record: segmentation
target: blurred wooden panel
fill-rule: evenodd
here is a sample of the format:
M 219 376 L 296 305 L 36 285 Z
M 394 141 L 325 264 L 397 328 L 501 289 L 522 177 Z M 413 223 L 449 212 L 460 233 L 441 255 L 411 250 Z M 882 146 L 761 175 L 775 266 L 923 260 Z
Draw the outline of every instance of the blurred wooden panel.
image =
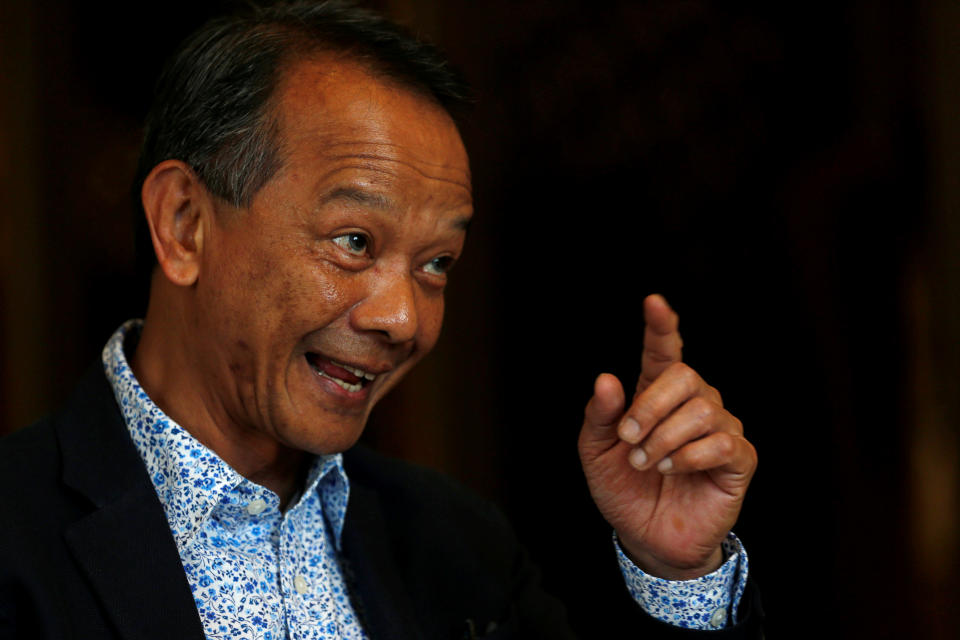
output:
M 910 303 L 903 308 L 913 339 L 912 359 L 908 364 L 911 374 L 910 459 L 912 558 L 914 562 L 916 583 L 913 595 L 918 616 L 917 637 L 941 638 L 956 637 L 955 607 L 960 597 L 960 117 L 960 5 L 950 0 L 930 0 L 921 4 L 923 21 L 920 41 L 924 43 L 921 71 L 927 133 L 927 155 L 929 190 L 927 202 L 928 230 L 917 246 L 904 282 Z
M 11 430 L 38 416 L 47 404 L 49 392 L 44 375 L 48 366 L 48 292 L 45 219 L 40 206 L 37 165 L 40 153 L 37 108 L 37 78 L 33 4 L 26 2 L 2 2 L 0 6 L 0 190 L 3 194 L 3 206 L 0 212 L 0 371 L 0 434 Z

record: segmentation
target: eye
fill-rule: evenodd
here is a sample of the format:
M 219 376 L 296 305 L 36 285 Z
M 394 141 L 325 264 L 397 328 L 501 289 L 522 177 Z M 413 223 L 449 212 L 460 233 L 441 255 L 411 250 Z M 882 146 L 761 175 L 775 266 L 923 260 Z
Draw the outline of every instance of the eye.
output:
M 370 243 L 367 235 L 357 232 L 351 232 L 333 238 L 332 241 L 339 247 L 352 254 L 359 256 L 366 255 L 368 252 Z
M 429 274 L 441 276 L 446 275 L 450 270 L 454 263 L 454 259 L 450 256 L 441 256 L 431 260 L 424 265 L 423 269 Z

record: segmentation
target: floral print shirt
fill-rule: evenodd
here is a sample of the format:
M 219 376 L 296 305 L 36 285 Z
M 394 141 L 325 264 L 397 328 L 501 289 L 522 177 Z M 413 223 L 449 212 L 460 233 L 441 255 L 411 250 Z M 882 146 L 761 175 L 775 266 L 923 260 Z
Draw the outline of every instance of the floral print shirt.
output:
M 127 321 L 112 336 L 101 354 L 105 371 L 133 441 L 143 460 L 166 515 L 207 639 L 281 640 L 366 639 L 347 569 L 340 556 L 340 541 L 349 494 L 349 483 L 339 454 L 315 458 L 302 494 L 282 513 L 276 493 L 243 477 L 168 416 L 145 393 L 130 368 L 123 347 L 128 334 L 139 331 L 143 321 Z M 748 577 L 748 557 L 732 532 L 724 543 L 725 563 L 715 572 L 696 580 L 668 581 L 644 573 L 628 559 L 613 536 L 620 568 L 631 596 L 650 615 L 672 625 L 696 629 L 720 629 L 733 620 Z
M 350 487 L 339 455 L 319 456 L 313 463 L 303 493 L 282 513 L 276 493 L 243 477 L 155 406 L 137 381 L 124 355 L 123 344 L 128 332 L 140 329 L 137 320 L 126 323 L 111 337 L 102 354 L 105 370 L 134 443 L 143 460 L 164 509 L 207 639 L 299 640 L 335 638 L 358 639 L 367 637 L 355 610 L 340 557 L 340 542 Z

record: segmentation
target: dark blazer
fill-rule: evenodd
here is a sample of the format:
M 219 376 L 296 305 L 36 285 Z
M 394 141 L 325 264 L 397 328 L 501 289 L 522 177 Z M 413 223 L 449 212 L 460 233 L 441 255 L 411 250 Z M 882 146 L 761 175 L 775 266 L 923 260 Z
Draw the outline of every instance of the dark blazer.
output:
M 63 411 L 2 440 L 0 450 L 0 638 L 168 640 L 203 639 L 203 629 L 161 505 L 128 433 L 102 369 L 97 364 L 88 371 Z M 538 576 L 502 515 L 489 504 L 465 491 L 440 474 L 356 448 L 344 454 L 351 492 L 343 534 L 344 554 L 355 575 L 362 617 L 373 639 L 572 638 L 562 606 L 539 588 Z M 740 606 L 746 620 L 724 632 L 686 632 L 652 621 L 634 604 L 637 627 L 625 630 L 624 636 L 651 637 L 714 636 L 720 638 L 759 637 L 759 601 L 751 585 Z

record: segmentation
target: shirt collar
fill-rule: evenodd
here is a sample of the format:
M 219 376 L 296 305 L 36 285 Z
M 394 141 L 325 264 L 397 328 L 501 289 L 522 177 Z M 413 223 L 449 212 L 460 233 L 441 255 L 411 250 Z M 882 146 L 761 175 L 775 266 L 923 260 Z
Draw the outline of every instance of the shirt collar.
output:
M 128 363 L 123 345 L 128 337 L 136 339 L 142 327 L 142 320 L 130 320 L 123 324 L 110 338 L 102 352 L 104 369 L 132 439 L 147 468 L 178 545 L 185 544 L 219 505 L 237 504 L 237 493 L 248 499 L 262 498 L 271 507 L 279 506 L 279 498 L 271 491 L 246 479 L 162 411 L 150 398 L 140 385 Z M 319 491 L 324 516 L 334 535 L 334 543 L 339 550 L 349 491 L 349 484 L 340 454 L 317 456 L 311 467 L 303 492 L 290 512 L 299 510 L 313 491 Z

